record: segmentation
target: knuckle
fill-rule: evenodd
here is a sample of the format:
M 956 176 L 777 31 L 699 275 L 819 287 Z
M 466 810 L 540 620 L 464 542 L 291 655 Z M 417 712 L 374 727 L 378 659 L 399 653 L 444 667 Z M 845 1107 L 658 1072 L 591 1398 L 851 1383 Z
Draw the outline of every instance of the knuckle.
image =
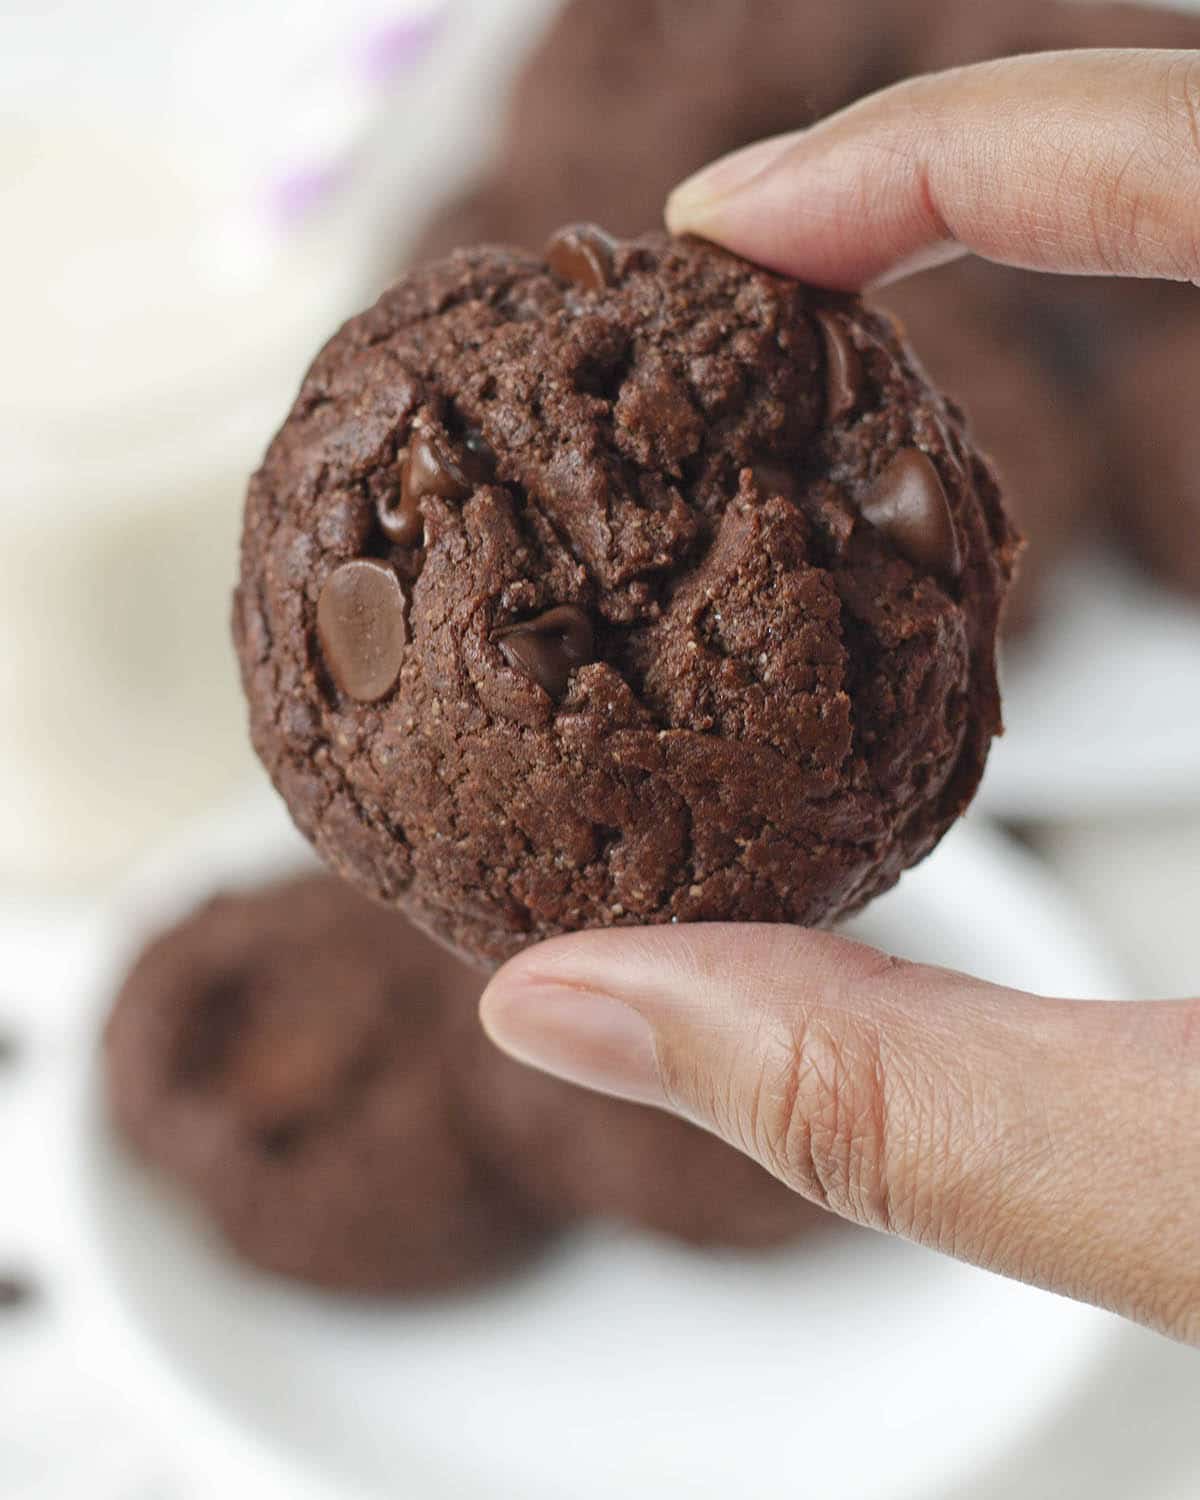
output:
M 819 1014 L 798 1018 L 769 1067 L 763 1069 L 748 1124 L 752 1148 L 773 1172 L 806 1197 L 839 1215 L 887 1231 L 906 1230 L 911 1193 L 906 1182 L 897 1182 L 893 1173 L 907 1155 L 894 1137 L 892 1104 L 905 1087 L 901 1069 L 887 1063 L 878 1031 L 868 1024 L 846 1020 L 846 1005 L 824 1005 Z M 885 970 L 893 983 L 898 961 L 873 954 L 845 983 L 851 988 L 875 983 Z
M 1164 189 L 1160 197 L 1165 205 L 1159 215 L 1166 220 L 1163 237 L 1174 246 L 1174 264 L 1164 269 L 1182 280 L 1194 280 L 1200 273 L 1200 218 L 1187 207 L 1195 201 L 1195 190 L 1200 187 L 1200 55 L 1188 53 L 1169 63 L 1165 76 L 1165 114 L 1168 143 L 1162 153 Z M 1190 184 L 1192 191 L 1182 190 L 1185 183 Z

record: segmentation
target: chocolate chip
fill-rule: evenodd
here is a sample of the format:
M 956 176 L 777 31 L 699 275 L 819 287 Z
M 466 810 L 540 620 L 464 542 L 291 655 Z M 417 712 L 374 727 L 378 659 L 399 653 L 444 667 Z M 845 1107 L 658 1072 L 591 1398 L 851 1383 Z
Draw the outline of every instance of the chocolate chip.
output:
M 27 1305 L 33 1301 L 36 1294 L 34 1285 L 30 1279 L 17 1273 L 0 1273 L 0 1311 L 14 1310 Z
M 594 641 L 591 621 L 583 610 L 573 605 L 562 605 L 554 607 L 533 619 L 495 632 L 499 647 L 509 665 L 535 682 L 554 699 L 560 699 L 566 690 L 571 670 L 594 660 Z
M 823 336 L 826 356 L 826 418 L 829 423 L 838 421 L 850 414 L 859 403 L 863 376 L 862 360 L 840 320 L 829 311 L 820 311 L 815 315 Z
M 357 559 L 341 565 L 328 577 L 320 593 L 317 609 L 318 633 L 326 665 L 338 688 L 359 702 L 373 702 L 385 696 L 393 686 L 400 671 L 407 638 L 404 595 L 400 580 L 392 567 L 374 559 Z
M 957 577 L 962 567 L 961 552 L 951 510 L 942 481 L 930 457 L 916 448 L 901 449 L 875 482 L 872 492 L 859 508 L 864 518 L 888 537 L 897 550 L 913 564 L 942 577 Z
M 588 223 L 576 223 L 562 227 L 552 235 L 545 248 L 544 259 L 555 274 L 588 290 L 600 290 L 611 284 L 613 277 L 613 256 L 618 242 L 597 225 Z
M 401 546 L 414 546 L 422 539 L 422 523 L 419 502 L 423 496 L 432 495 L 456 502 L 468 498 L 476 486 L 487 481 L 491 472 L 492 454 L 479 433 L 468 433 L 457 447 L 447 436 L 418 420 L 414 425 L 409 445 L 399 456 L 399 488 L 379 504 L 378 516 L 381 527 L 388 538 Z

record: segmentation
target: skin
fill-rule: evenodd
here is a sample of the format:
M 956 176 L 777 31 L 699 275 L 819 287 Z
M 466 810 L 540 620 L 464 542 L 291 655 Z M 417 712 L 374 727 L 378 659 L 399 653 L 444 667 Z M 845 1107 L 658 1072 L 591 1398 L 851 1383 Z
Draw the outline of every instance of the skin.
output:
M 836 936 L 787 927 L 708 925 L 579 933 L 529 949 L 496 973 L 480 1005 L 490 1036 L 514 1056 L 581 1085 L 677 1111 L 749 1153 L 798 1192 L 842 1216 L 1043 1287 L 1102 1305 L 1184 1341 L 1200 1345 L 1200 1001 L 1096 1004 L 1024 994 L 892 958 Z M 666 222 L 804 279 L 853 290 L 971 251 L 1001 262 L 1046 270 L 1196 280 L 1200 262 L 1200 52 L 1082 52 L 1011 60 L 914 80 L 868 99 L 814 128 L 752 146 L 690 178 L 669 199 Z

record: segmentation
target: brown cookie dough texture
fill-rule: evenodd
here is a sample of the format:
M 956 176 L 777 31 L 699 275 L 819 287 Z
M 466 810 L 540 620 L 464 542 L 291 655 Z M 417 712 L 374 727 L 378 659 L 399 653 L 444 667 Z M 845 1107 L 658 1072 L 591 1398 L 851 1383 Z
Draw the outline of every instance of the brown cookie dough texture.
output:
M 188 1189 L 236 1252 L 266 1270 L 336 1289 L 370 1292 L 420 1292 L 452 1288 L 507 1266 L 541 1242 L 544 1220 L 468 1145 L 450 1067 L 473 1038 L 465 1026 L 454 1049 L 448 1045 L 454 1018 L 472 1012 L 477 980 L 435 945 L 387 911 L 364 901 L 341 882 L 324 875 L 298 878 L 251 893 L 218 897 L 147 947 L 122 987 L 105 1035 L 108 1092 L 114 1119 L 141 1155 Z M 476 1049 L 492 1051 L 480 1035 Z
M 494 962 L 545 936 L 585 927 L 712 919 L 827 923 L 860 906 L 930 850 L 971 799 L 1000 719 L 993 659 L 996 624 L 1017 547 L 989 469 L 968 444 L 959 415 L 927 383 L 886 320 L 850 299 L 814 292 L 698 242 L 655 236 L 620 244 L 587 227 L 558 236 L 546 262 L 496 249 L 461 255 L 414 272 L 341 330 L 318 357 L 249 491 L 234 625 L 256 747 L 297 822 L 334 868 L 480 962 Z M 353 583 L 365 564 L 394 570 L 400 591 Z M 396 541 L 397 513 L 414 518 Z

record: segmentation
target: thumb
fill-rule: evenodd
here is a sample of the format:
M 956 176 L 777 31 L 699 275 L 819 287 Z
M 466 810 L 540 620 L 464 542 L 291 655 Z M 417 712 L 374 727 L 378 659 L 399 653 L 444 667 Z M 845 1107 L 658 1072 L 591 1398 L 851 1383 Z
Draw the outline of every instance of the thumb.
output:
M 497 972 L 480 1003 L 484 1025 L 497 1043 L 520 1059 L 578 1083 L 680 1113 L 741 1148 L 804 1196 L 857 1223 L 892 1232 L 1003 1273 L 1110 1307 L 1181 1338 L 1200 1343 L 1200 1002 L 1112 1004 L 1047 1000 L 898 960 L 839 937 L 781 926 L 711 925 L 581 933 L 528 950 Z
M 802 132 L 757 143 L 715 163 L 677 187 L 665 214 L 671 231 L 697 233 L 775 269 L 821 284 L 858 287 L 897 277 L 966 249 L 1004 263 L 1046 270 L 1194 279 L 1200 272 L 1194 205 L 1200 185 L 1200 54 L 1192 51 L 1085 51 L 1014 58 L 910 80 L 874 95 Z

